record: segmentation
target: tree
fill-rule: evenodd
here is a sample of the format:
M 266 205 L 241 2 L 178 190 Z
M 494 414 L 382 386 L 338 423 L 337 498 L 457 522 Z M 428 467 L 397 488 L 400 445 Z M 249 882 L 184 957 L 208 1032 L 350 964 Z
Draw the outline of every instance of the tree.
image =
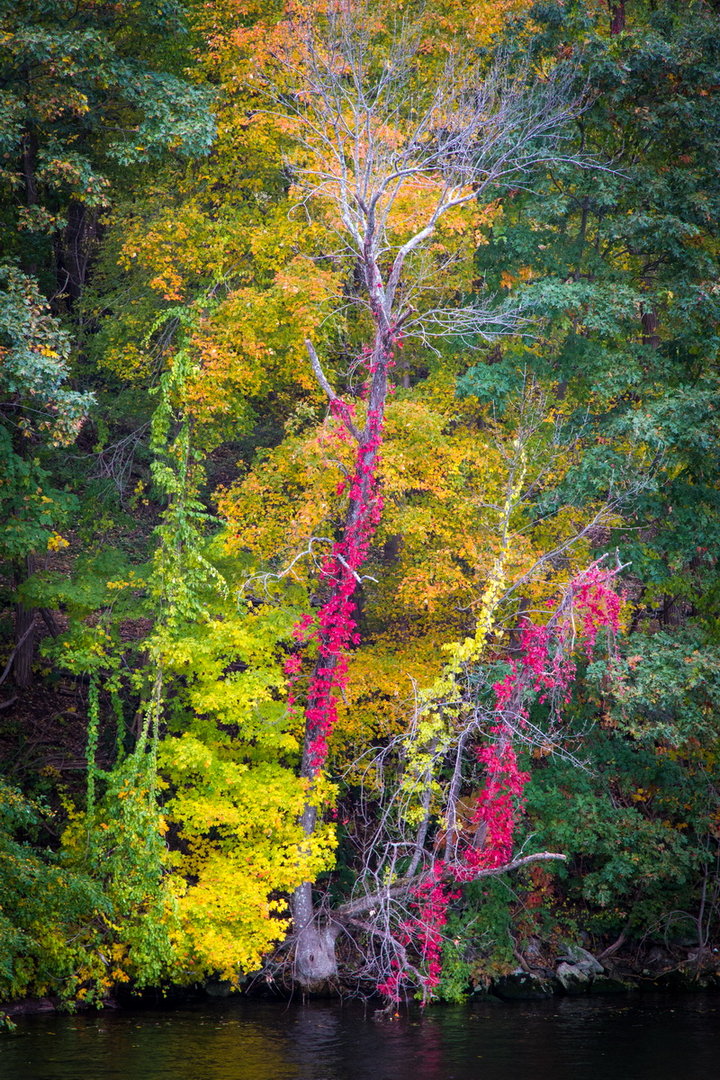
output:
M 84 287 L 97 235 L 101 211 L 109 206 L 113 172 L 159 159 L 169 151 L 188 159 L 208 152 L 213 135 L 206 90 L 191 86 L 172 72 L 178 63 L 166 39 L 177 40 L 186 32 L 184 9 L 175 1 L 154 9 L 152 5 L 72 3 L 66 0 L 50 5 L 32 0 L 3 5 L 0 20 L 4 48 L 0 75 L 4 89 L 0 141 L 3 158 L 0 181 L 4 194 L 2 226 L 8 244 L 6 253 L 20 258 L 26 272 L 40 275 L 42 291 L 73 303 Z
M 550 170 L 540 195 L 516 193 L 477 256 L 491 284 L 526 294 L 546 320 L 542 348 L 506 348 L 493 366 L 480 365 L 463 379 L 462 388 L 485 397 L 521 383 L 527 368 L 563 382 L 566 405 L 586 424 L 589 400 L 597 437 L 589 441 L 582 461 L 560 498 L 577 501 L 606 492 L 630 450 L 637 470 L 654 470 L 654 477 L 626 508 L 635 530 L 617 537 L 643 586 L 647 612 L 662 608 L 661 620 L 678 618 L 678 606 L 696 604 L 712 592 L 716 570 L 705 554 L 715 548 L 720 520 L 715 482 L 717 442 L 713 402 L 717 392 L 718 254 L 714 233 L 720 210 L 720 190 L 715 166 L 718 123 L 718 19 L 706 4 L 627 5 L 628 26 L 638 32 L 609 39 L 603 22 L 581 5 L 548 11 L 529 47 L 540 64 L 560 48 L 574 48 L 588 77 L 593 104 L 577 121 L 574 144 L 615 163 L 615 168 L 590 179 L 586 173 L 560 164 Z
M 516 318 L 478 296 L 463 304 L 445 285 L 446 273 L 469 255 L 461 243 L 477 205 L 561 154 L 562 127 L 579 106 L 568 98 L 569 80 L 558 70 L 543 83 L 532 85 L 526 72 L 497 65 L 480 78 L 471 60 L 454 56 L 428 88 L 418 57 L 421 34 L 418 26 L 407 26 L 395 35 L 375 31 L 372 12 L 349 9 L 314 20 L 293 19 L 276 27 L 275 66 L 265 85 L 269 114 L 286 127 L 291 139 L 290 162 L 299 205 L 310 215 L 317 214 L 338 234 L 341 255 L 352 264 L 355 282 L 346 300 L 359 309 L 370 337 L 357 361 L 368 368 L 362 412 L 333 390 L 311 341 L 307 346 L 313 370 L 348 438 L 355 442 L 355 459 L 347 482 L 348 500 L 341 531 L 321 567 L 321 605 L 316 619 L 307 616 L 297 628 L 300 640 L 313 640 L 317 654 L 304 708 L 305 724 L 301 773 L 312 787 L 321 773 L 347 667 L 347 650 L 357 637 L 354 596 L 383 505 L 376 481 L 389 384 L 389 372 L 406 340 L 413 338 L 427 344 L 450 336 L 465 343 L 486 339 L 515 324 Z M 313 910 L 311 882 L 305 882 L 293 895 L 297 974 L 302 983 L 313 984 L 334 974 L 333 927 L 319 927 Z M 317 822 L 317 804 L 309 799 L 302 817 L 303 830 L 311 838 Z M 287 673 L 297 671 L 294 658 Z
M 93 400 L 91 394 L 77 392 L 68 386 L 70 341 L 37 288 L 36 281 L 11 264 L 0 265 L 0 344 L 2 403 L 0 410 L 0 460 L 3 476 L 1 503 L 3 522 L 0 559 L 11 566 L 16 587 L 26 579 L 31 556 L 66 543 L 57 532 L 73 503 L 71 495 L 52 484 L 47 468 L 41 463 L 40 455 L 50 447 L 67 446 L 74 440 Z M 0 685 L 12 673 L 17 688 L 29 686 L 34 648 L 34 614 L 18 596 L 15 611 L 15 645 L 0 677 Z
M 0 13 L 2 104 L 0 120 L 0 189 L 4 194 L 0 223 L 4 254 L 0 318 L 6 398 L 0 435 L 10 517 L 2 558 L 11 560 L 15 587 L 24 584 L 32 556 L 59 542 L 53 529 L 72 500 L 51 473 L 49 447 L 73 443 L 95 396 L 71 389 L 71 359 L 77 359 L 77 342 L 56 318 L 67 314 L 84 290 L 100 227 L 100 215 L 111 205 L 112 181 L 119 169 L 136 168 L 172 154 L 188 159 L 208 152 L 214 132 L 207 91 L 188 84 L 171 71 L 178 63 L 171 50 L 154 48 L 168 30 L 181 35 L 184 29 L 183 9 L 173 3 L 152 10 L 144 6 L 29 2 L 2 5 Z M 29 684 L 34 647 L 33 612 L 17 597 L 14 653 L 11 658 L 17 686 Z
M 0 683 L 29 677 L 34 607 L 59 636 L 43 640 L 33 694 L 1 701 L 0 748 L 21 741 L 11 778 L 59 806 L 55 762 L 68 776 L 60 861 L 28 849 L 25 811 L 7 823 L 7 938 L 6 991 L 57 986 L 91 1001 L 128 979 L 138 986 L 222 976 L 235 984 L 281 942 L 265 973 L 313 986 L 325 978 L 429 999 L 514 969 L 529 937 L 539 937 L 549 967 L 552 940 L 589 931 L 594 952 L 693 918 L 701 948 L 717 933 L 717 761 L 717 418 L 717 18 L 706 1 L 436 1 L 420 26 L 404 1 L 393 30 L 380 6 L 221 0 L 192 8 L 194 55 L 172 34 L 172 7 L 23 5 L 2 15 L 9 42 L 3 119 L 6 247 L 14 259 L 1 273 L 4 562 L 22 578 L 16 637 Z M 186 161 L 210 130 L 198 96 L 182 111 L 183 81 L 213 84 L 217 137 L 212 156 Z M 632 562 L 621 616 L 608 549 L 617 542 Z M 53 911 L 23 901 L 34 876 L 50 884 Z M 91 471 L 111 478 L 100 521 L 97 481 L 79 484 Z M 79 380 L 97 392 L 90 425 L 66 453 L 91 403 Z M 573 82 L 590 88 L 583 104 L 561 99 Z M 56 713 L 59 746 L 45 751 L 44 737 Z M 61 903 L 71 877 L 81 890 Z
M 197 497 L 203 471 L 191 440 L 192 426 L 183 412 L 183 382 L 189 376 L 187 351 L 180 349 L 162 384 L 162 401 L 154 417 L 155 479 L 168 493 L 169 505 L 160 528 L 153 577 L 159 616 L 149 645 L 158 684 L 167 681 L 172 690 L 158 686 L 153 724 L 156 744 L 163 729 L 158 755 L 163 785 L 171 789 L 163 810 L 181 840 L 180 849 L 168 856 L 182 929 L 176 944 L 176 961 L 196 977 L 213 971 L 236 983 L 240 974 L 258 968 L 263 954 L 281 939 L 287 927 L 285 896 L 307 875 L 314 876 L 327 867 L 333 845 L 327 828 L 321 829 L 297 858 L 304 837 L 298 819 L 307 796 L 306 786 L 291 765 L 298 747 L 291 720 L 278 697 L 283 684 L 281 645 L 292 634 L 293 606 L 290 597 L 281 611 L 274 604 L 253 604 L 250 610 L 237 603 L 237 560 L 228 565 L 204 538 L 211 520 Z
M 574 143 L 614 162 L 615 170 L 591 178 L 573 167 L 549 169 L 546 185 L 507 200 L 486 246 L 478 250 L 479 265 L 497 287 L 534 293 L 546 318 L 542 343 L 528 350 L 515 344 L 499 350 L 493 366 L 477 365 L 461 382 L 466 391 L 497 401 L 513 383 L 517 389 L 531 367 L 538 377 L 561 379 L 563 406 L 593 433 L 557 492 L 544 491 L 540 505 L 569 501 L 579 507 L 610 489 L 622 471 L 647 478 L 619 510 L 614 535 L 599 534 L 599 545 L 617 544 L 630 564 L 631 630 L 622 646 L 634 681 L 643 688 L 632 708 L 662 718 L 639 747 L 641 722 L 629 730 L 616 718 L 626 713 L 628 690 L 621 673 L 600 693 L 580 681 L 576 717 L 596 715 L 598 730 L 589 739 L 587 752 L 597 765 L 592 806 L 580 778 L 574 780 L 589 825 L 550 830 L 540 825 L 545 843 L 559 844 L 572 860 L 561 894 L 592 898 L 596 925 L 626 936 L 667 917 L 673 909 L 702 910 L 709 872 L 675 870 L 675 859 L 687 844 L 688 818 L 697 832 L 681 861 L 715 848 L 702 812 L 670 814 L 675 792 L 695 788 L 694 756 L 708 735 L 699 711 L 675 704 L 677 657 L 689 650 L 681 668 L 695 672 L 697 699 L 704 709 L 712 697 L 697 672 L 716 646 L 717 568 L 714 556 L 718 526 L 716 397 L 717 393 L 717 232 L 718 21 L 709 4 L 625 4 L 625 33 L 608 35 L 607 15 L 582 4 L 545 6 L 526 41 L 540 66 L 559 51 L 573 52 L 587 76 L 592 105 L 577 122 Z M 641 888 L 639 867 L 612 842 L 614 814 L 637 818 L 635 855 L 645 862 L 648 885 Z M 548 763 L 545 778 L 539 769 L 537 824 L 553 817 L 551 789 L 573 770 Z M 659 829 L 666 829 L 667 862 L 656 861 Z M 682 799 L 686 809 L 708 797 L 706 786 Z M 668 898 L 668 883 L 681 880 L 685 899 Z M 707 752 L 711 776 L 716 749 Z

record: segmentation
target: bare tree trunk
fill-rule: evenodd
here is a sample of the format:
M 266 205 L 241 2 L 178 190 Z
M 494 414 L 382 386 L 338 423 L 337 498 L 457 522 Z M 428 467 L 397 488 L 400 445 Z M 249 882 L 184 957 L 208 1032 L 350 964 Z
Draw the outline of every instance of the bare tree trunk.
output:
M 336 938 L 340 928 L 337 922 L 319 920 L 314 909 L 311 883 L 303 882 L 294 892 L 291 905 L 293 921 L 295 928 L 295 978 L 303 988 L 319 990 L 336 980 L 338 973 L 335 946 Z

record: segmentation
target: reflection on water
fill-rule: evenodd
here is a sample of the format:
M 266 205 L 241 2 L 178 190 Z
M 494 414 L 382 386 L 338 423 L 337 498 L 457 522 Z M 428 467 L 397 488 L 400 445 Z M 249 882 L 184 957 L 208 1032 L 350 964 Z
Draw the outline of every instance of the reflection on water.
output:
M 536 1003 L 482 1004 L 466 1007 L 436 1007 L 391 1021 L 375 1020 L 371 1011 L 328 1003 L 303 1005 L 241 1001 L 166 1012 L 107 1013 L 97 1016 L 20 1018 L 16 1033 L 0 1038 L 0 1077 L 4 1080 L 356 1080 L 574 1080 L 707 1080 L 720 1076 L 720 997 L 686 996 L 682 998 L 564 999 Z

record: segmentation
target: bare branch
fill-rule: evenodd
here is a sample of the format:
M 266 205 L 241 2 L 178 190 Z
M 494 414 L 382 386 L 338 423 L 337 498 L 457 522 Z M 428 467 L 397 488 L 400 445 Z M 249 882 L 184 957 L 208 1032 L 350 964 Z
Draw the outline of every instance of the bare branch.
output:
M 315 349 L 310 341 L 306 338 L 305 345 L 308 352 L 313 370 L 319 384 L 331 402 L 337 400 L 338 396 L 332 388 L 323 371 Z
M 0 677 L 0 685 L 5 682 L 12 668 L 15 658 L 25 642 L 34 631 L 34 625 L 32 622 L 25 631 L 11 652 L 4 669 Z
M 387 900 L 398 897 L 408 895 L 410 891 L 426 881 L 434 880 L 433 874 L 426 872 L 403 879 L 377 892 L 351 901 L 337 908 L 334 913 L 337 918 L 347 918 L 372 910 Z M 508 863 L 498 867 L 479 870 L 474 874 L 472 880 L 498 876 L 537 862 L 548 861 L 567 861 L 567 856 L 561 853 L 542 852 L 515 859 Z M 454 882 L 453 866 L 448 864 L 446 876 Z
M 310 341 L 306 338 L 305 343 L 311 362 L 312 367 L 319 384 L 327 396 L 331 403 L 337 401 L 341 400 L 332 388 L 323 371 L 316 351 Z M 339 414 L 344 424 L 352 436 L 359 442 L 363 439 L 360 431 L 355 424 L 351 421 L 346 406 Z
M 309 213 L 315 212 L 310 203 L 336 208 L 350 247 L 362 265 L 372 303 L 378 304 L 389 327 L 407 316 L 406 294 L 416 275 L 415 256 L 426 249 L 443 215 L 464 205 L 490 199 L 509 186 L 519 187 L 537 169 L 576 159 L 562 150 L 567 125 L 585 105 L 571 86 L 576 73 L 559 67 L 548 77 L 539 81 L 529 67 L 512 70 L 509 59 L 501 56 L 492 70 L 479 77 L 475 58 L 457 51 L 430 85 L 416 78 L 422 33 L 418 25 L 401 25 L 389 44 L 385 62 L 377 65 L 373 52 L 374 26 L 361 6 L 329 12 L 317 25 L 299 18 L 292 25 L 292 47 L 277 54 L 279 86 L 266 87 L 276 112 L 293 119 L 298 155 L 288 161 Z M 510 328 L 511 315 L 498 316 L 489 304 L 459 310 L 437 303 L 405 320 L 404 332 L 425 342 L 437 336 L 493 336 Z M 429 200 L 425 220 L 411 224 L 409 237 L 397 217 L 396 208 L 407 197 L 417 206 L 418 195 Z M 386 281 L 378 268 L 380 252 L 390 257 Z M 443 295 L 446 283 L 436 272 L 434 286 L 436 300 Z M 327 382 L 313 363 L 319 381 L 331 399 Z

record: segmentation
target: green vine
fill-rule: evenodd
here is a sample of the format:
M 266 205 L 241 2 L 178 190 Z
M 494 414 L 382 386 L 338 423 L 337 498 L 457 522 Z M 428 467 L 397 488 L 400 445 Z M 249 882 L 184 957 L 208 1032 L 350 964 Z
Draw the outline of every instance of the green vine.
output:
M 100 711 L 99 702 L 99 689 L 96 674 L 91 674 L 90 679 L 88 697 L 88 720 L 86 750 L 87 776 L 86 783 L 86 799 L 88 823 L 92 822 L 94 817 L 96 797 L 96 782 L 98 775 L 96 759 L 99 734 Z

